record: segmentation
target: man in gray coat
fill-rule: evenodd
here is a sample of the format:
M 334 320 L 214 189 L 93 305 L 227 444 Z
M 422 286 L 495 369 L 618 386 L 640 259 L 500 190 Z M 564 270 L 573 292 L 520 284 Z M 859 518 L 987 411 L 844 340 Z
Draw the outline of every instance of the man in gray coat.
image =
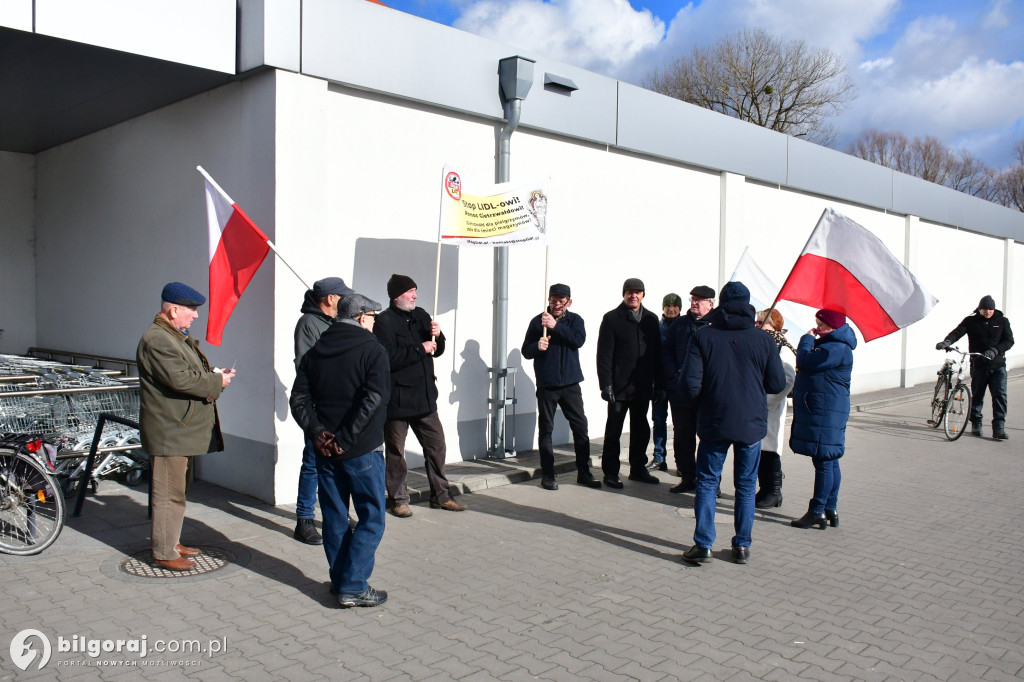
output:
M 343 297 L 356 293 L 339 277 L 329 277 L 315 282 L 313 288 L 306 291 L 300 317 L 294 330 L 295 365 L 297 371 L 303 357 L 317 342 L 321 336 L 336 320 L 340 301 Z M 295 539 L 310 545 L 320 545 L 323 541 L 315 526 L 315 510 L 318 482 L 314 447 L 310 440 L 305 440 L 299 477 L 296 510 L 297 523 L 293 535 Z
M 215 401 L 235 376 L 235 371 L 211 367 L 189 330 L 206 298 L 190 286 L 172 281 L 162 291 L 160 312 L 143 335 L 136 350 L 140 384 L 140 432 L 143 450 L 150 456 L 152 467 L 152 515 L 151 544 L 154 563 L 170 570 L 187 571 L 195 567 L 196 562 L 189 558 L 200 554 L 200 550 L 180 545 L 180 538 L 185 512 L 185 495 L 187 475 L 192 456 L 223 450 L 223 441 Z

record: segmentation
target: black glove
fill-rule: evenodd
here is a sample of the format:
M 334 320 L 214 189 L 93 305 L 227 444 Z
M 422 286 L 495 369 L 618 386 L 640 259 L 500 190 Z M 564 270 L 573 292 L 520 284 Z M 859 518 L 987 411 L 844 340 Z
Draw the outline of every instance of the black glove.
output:
M 984 351 L 983 356 L 985 359 L 990 361 L 995 359 L 997 355 L 996 350 L 992 349 Z
M 601 394 L 602 399 L 608 402 L 614 402 L 615 400 L 613 388 L 610 384 L 602 389 Z
M 936 350 L 945 350 L 951 345 L 949 341 L 944 340 L 936 344 Z
M 314 446 L 316 450 L 321 456 L 326 457 L 338 456 L 344 453 L 337 443 L 334 434 L 324 429 L 317 433 L 314 442 Z

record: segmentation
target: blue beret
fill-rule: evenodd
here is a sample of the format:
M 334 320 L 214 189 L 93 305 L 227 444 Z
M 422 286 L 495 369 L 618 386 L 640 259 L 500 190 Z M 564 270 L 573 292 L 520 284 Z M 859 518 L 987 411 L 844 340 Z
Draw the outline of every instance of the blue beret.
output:
M 185 284 L 178 282 L 172 282 L 165 285 L 161 294 L 161 300 L 172 304 L 190 306 L 202 306 L 206 301 L 206 297 L 194 289 Z

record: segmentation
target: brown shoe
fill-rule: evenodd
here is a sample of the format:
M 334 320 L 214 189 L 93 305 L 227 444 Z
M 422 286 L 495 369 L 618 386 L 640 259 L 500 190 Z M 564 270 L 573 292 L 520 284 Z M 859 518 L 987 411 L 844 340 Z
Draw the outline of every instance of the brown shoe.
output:
M 184 557 L 180 557 L 173 560 L 162 560 L 154 558 L 153 562 L 157 565 L 166 569 L 176 571 L 188 571 L 196 567 L 196 562 Z
M 407 518 L 412 516 L 413 512 L 408 504 L 398 504 L 390 507 L 389 510 L 394 516 L 401 518 Z
M 467 509 L 467 507 L 458 503 L 451 499 L 444 502 L 431 501 L 429 506 L 433 509 L 440 509 L 457 512 L 463 511 Z
M 194 548 L 184 546 L 181 544 L 176 544 L 175 549 L 181 556 L 186 557 L 193 557 L 201 555 L 201 550 Z

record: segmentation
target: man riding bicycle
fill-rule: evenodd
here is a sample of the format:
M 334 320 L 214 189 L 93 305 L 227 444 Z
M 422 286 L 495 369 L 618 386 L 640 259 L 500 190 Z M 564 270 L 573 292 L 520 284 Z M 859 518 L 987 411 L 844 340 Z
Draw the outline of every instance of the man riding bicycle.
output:
M 986 295 L 981 299 L 975 312 L 968 316 L 935 347 L 939 350 L 944 350 L 966 334 L 968 338 L 970 352 L 982 354 L 971 358 L 971 388 L 974 398 L 970 416 L 973 436 L 982 437 L 982 410 L 986 386 L 991 393 L 993 417 L 992 424 L 994 440 L 1008 440 L 1005 425 L 1007 402 L 1007 380 L 1005 354 L 1014 344 L 1010 321 L 996 308 L 993 296 Z

